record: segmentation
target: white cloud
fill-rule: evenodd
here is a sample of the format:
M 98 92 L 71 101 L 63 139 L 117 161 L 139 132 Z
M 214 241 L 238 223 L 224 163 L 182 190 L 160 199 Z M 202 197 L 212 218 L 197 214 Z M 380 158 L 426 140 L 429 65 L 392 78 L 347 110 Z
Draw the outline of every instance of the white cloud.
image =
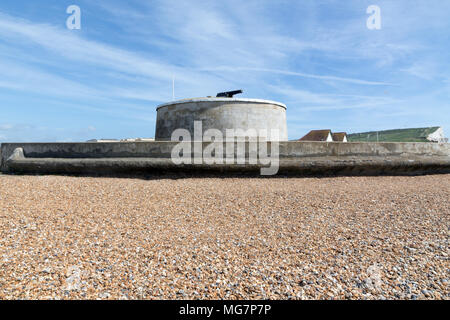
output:
M 326 75 L 320 75 L 291 71 L 273 69 L 263 68 L 232 67 L 220 66 L 222 67 L 205 68 L 201 70 L 210 71 L 218 71 L 231 72 L 248 71 L 268 73 L 278 74 L 290 76 L 295 76 L 299 77 L 316 79 L 320 80 L 329 81 L 337 81 L 363 85 L 376 85 L 391 86 L 396 85 L 391 83 L 385 82 L 370 81 L 362 79 L 358 79 L 341 77 Z
M 315 110 L 368 110 L 367 116 L 373 115 L 373 109 L 399 104 L 420 87 L 424 97 L 440 92 L 443 96 L 450 91 L 447 83 L 432 89 L 419 86 L 427 80 L 440 79 L 449 69 L 442 43 L 431 43 L 424 34 L 430 31 L 440 31 L 444 36 L 449 24 L 445 11 L 450 5 L 435 1 L 411 5 L 404 1 L 379 1 L 382 12 L 382 30 L 371 32 L 365 27 L 366 7 L 359 1 L 344 2 L 337 10 L 335 1 L 300 2 L 244 1 L 233 0 L 220 2 L 204 1 L 187 2 L 163 0 L 149 2 L 135 1 L 130 4 L 118 1 L 95 5 L 89 9 L 102 7 L 97 24 L 104 28 L 114 28 L 114 35 L 105 35 L 101 40 L 93 29 L 74 32 L 65 29 L 63 25 L 42 24 L 0 13 L 0 88 L 7 93 L 19 92 L 31 93 L 67 108 L 77 108 L 89 114 L 98 112 L 135 119 L 154 121 L 154 108 L 158 102 L 170 100 L 172 77 L 175 77 L 175 92 L 177 98 L 212 95 L 219 91 L 241 88 L 253 97 L 269 98 L 288 103 L 291 120 L 297 115 Z M 381 96 L 388 88 L 390 97 Z M 443 110 L 442 103 L 434 108 Z
M 280 94 L 286 98 L 290 103 L 299 103 L 303 105 L 306 103 L 311 104 L 324 104 L 329 105 L 337 102 L 337 99 L 334 99 L 324 94 L 313 93 L 309 91 L 305 90 L 295 89 L 289 88 L 288 86 L 278 87 L 272 86 L 272 90 Z
M 13 18 L 4 14 L 0 14 L 0 34 L 6 39 L 14 41 L 18 41 L 18 36 L 24 40 L 33 42 L 48 50 L 58 54 L 68 59 L 94 64 L 98 66 L 103 66 L 127 73 L 137 74 L 164 79 L 169 79 L 172 73 L 177 73 L 176 69 L 159 61 L 146 59 L 128 51 L 82 38 L 69 30 L 61 29 L 45 24 L 37 24 L 29 22 L 25 20 Z M 182 78 L 182 74 L 177 74 L 178 78 Z
M 427 80 L 431 80 L 435 78 L 438 73 L 437 70 L 435 63 L 431 62 L 426 62 L 422 61 L 420 62 L 414 62 L 413 64 L 406 68 L 400 70 L 405 72 L 407 72 L 406 73 L 419 78 Z
M 0 131 L 5 131 L 10 130 L 14 128 L 14 125 L 10 124 L 0 124 Z

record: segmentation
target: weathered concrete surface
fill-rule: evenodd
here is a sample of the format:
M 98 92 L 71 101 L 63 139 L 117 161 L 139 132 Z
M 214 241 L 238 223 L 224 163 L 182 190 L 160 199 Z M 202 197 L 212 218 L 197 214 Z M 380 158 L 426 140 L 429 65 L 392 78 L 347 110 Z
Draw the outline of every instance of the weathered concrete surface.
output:
M 135 173 L 156 173 L 164 171 L 239 172 L 257 172 L 260 168 L 268 166 L 249 164 L 193 164 L 175 165 L 171 159 L 171 150 L 178 142 L 158 142 L 83 143 L 6 143 L 1 145 L 1 171 L 5 173 L 69 173 L 92 174 Z M 450 144 L 420 143 L 360 143 L 322 142 L 280 142 L 279 147 L 280 166 L 279 173 L 318 174 L 361 174 L 446 173 L 450 172 Z M 210 143 L 203 143 L 203 149 Z M 248 151 L 248 143 L 245 150 Z
M 181 128 L 189 131 L 193 141 L 194 133 L 194 121 L 202 121 L 202 133 L 209 129 L 218 129 L 225 138 L 226 129 L 240 129 L 245 131 L 249 129 L 253 129 L 258 131 L 264 129 L 270 134 L 272 129 L 279 130 L 279 138 L 271 140 L 287 141 L 286 106 L 280 103 L 272 101 L 255 99 L 219 98 L 199 98 L 176 101 L 158 106 L 155 136 L 155 140 L 171 140 L 171 136 L 174 130 Z
M 16 173 L 32 173 L 93 174 L 110 174 L 115 173 L 136 174 L 170 172 L 180 172 L 237 173 L 241 172 L 258 174 L 263 166 L 251 164 L 215 164 L 211 165 L 201 164 L 191 164 L 175 165 L 170 159 L 156 158 L 119 158 L 87 159 L 24 158 L 16 159 L 10 163 L 9 170 Z M 450 173 L 450 162 L 444 158 L 430 159 L 423 157 L 416 157 L 412 159 L 400 159 L 393 157 L 387 157 L 383 159 L 379 157 L 355 158 L 342 159 L 337 157 L 313 158 L 308 157 L 303 159 L 280 159 L 278 174 L 292 174 L 319 175 L 336 174 L 359 175 L 394 174 L 404 174 L 413 173 L 417 174 L 434 173 Z

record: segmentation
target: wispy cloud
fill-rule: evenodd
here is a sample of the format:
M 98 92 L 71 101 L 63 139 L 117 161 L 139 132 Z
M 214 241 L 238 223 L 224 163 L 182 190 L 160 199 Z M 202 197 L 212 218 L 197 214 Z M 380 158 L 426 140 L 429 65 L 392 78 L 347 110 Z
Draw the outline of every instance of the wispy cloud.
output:
M 446 15 L 450 5 L 441 1 L 416 1 L 413 6 L 407 1 L 379 1 L 383 17 L 382 31 L 368 31 L 365 25 L 367 3 L 363 1 L 347 1 L 343 3 L 330 0 L 294 2 L 252 1 L 209 1 L 203 0 L 183 2 L 170 0 L 91 3 L 79 0 L 85 18 L 81 32 L 66 30 L 62 21 L 51 18 L 46 22 L 36 14 L 19 17 L 0 7 L 0 107 L 31 110 L 29 105 L 38 105 L 36 120 L 59 106 L 83 118 L 83 128 L 94 125 L 98 134 L 104 132 L 101 126 L 91 124 L 88 120 L 110 116 L 112 132 L 134 132 L 133 124 L 118 125 L 118 119 L 134 120 L 152 134 L 154 127 L 155 105 L 171 99 L 171 84 L 174 77 L 176 98 L 210 95 L 222 90 L 242 88 L 247 96 L 277 100 L 287 103 L 292 135 L 299 136 L 304 127 L 337 121 L 350 127 L 376 125 L 375 119 L 383 119 L 383 125 L 399 121 L 394 116 L 390 118 L 382 115 L 400 113 L 415 125 L 426 119 L 432 121 L 432 116 L 423 117 L 423 109 L 429 100 L 435 110 L 441 110 L 441 115 L 435 117 L 436 121 L 450 122 L 449 113 L 445 114 L 448 98 L 449 86 L 443 75 L 450 72 L 450 64 L 445 54 L 449 48 L 445 42 L 450 25 Z M 11 113 L 7 123 L 17 123 L 18 113 Z M 70 120 L 54 116 L 54 124 Z M 16 6 L 30 6 L 27 2 Z
M 299 77 L 315 79 L 327 81 L 335 81 L 346 82 L 354 84 L 365 85 L 374 85 L 391 86 L 396 85 L 391 83 L 385 82 L 369 81 L 361 79 L 357 79 L 326 75 L 320 75 L 291 71 L 273 69 L 261 68 L 235 67 L 220 66 L 222 67 L 216 67 L 206 68 L 200 69 L 205 71 L 224 72 L 231 72 L 247 71 L 269 73 Z
M 46 55 L 53 54 L 55 59 L 55 65 L 60 60 L 60 66 L 70 61 L 83 66 L 79 72 L 83 72 L 91 66 L 102 72 L 112 70 L 121 74 L 135 77 L 142 77 L 134 87 L 139 91 L 131 95 L 130 90 L 115 90 L 116 88 L 108 86 L 103 87 L 97 83 L 96 86 L 105 93 L 124 91 L 129 93 L 124 98 L 131 96 L 138 98 L 143 95 L 138 93 L 146 86 L 148 92 L 145 96 L 145 100 L 162 101 L 167 99 L 168 95 L 155 94 L 153 98 L 149 98 L 150 92 L 161 92 L 161 83 L 170 83 L 173 77 L 179 83 L 186 87 L 191 88 L 198 85 L 199 81 L 207 83 L 217 82 L 221 83 L 221 79 L 213 78 L 209 75 L 201 74 L 192 71 L 188 68 L 183 68 L 163 61 L 154 57 L 144 57 L 136 53 L 99 42 L 88 40 L 72 32 L 46 24 L 37 24 L 0 13 L 0 34 L 3 39 L 11 43 L 33 43 L 48 52 L 41 55 L 42 60 L 48 60 Z M 31 77 L 39 75 L 42 81 L 34 81 L 38 79 L 28 79 L 36 84 L 41 83 L 52 84 L 48 86 L 54 91 L 58 90 L 62 93 L 66 93 L 84 90 L 86 95 L 92 94 L 87 88 L 73 82 L 49 75 L 42 72 L 38 72 L 34 69 L 26 73 Z M 19 74 L 20 65 L 15 65 L 7 68 L 10 75 Z M 23 84 L 26 79 L 18 79 L 17 83 Z M 153 86 L 149 90 L 149 85 L 153 82 Z M 66 90 L 69 86 L 74 90 Z M 104 70 L 98 69 L 100 67 L 106 68 Z M 29 69 L 28 65 L 22 67 Z M 19 87 L 14 84 L 14 88 Z M 38 86 L 37 90 L 42 90 Z
M 372 108 L 380 106 L 387 106 L 401 103 L 402 101 L 398 99 L 394 99 L 390 97 L 378 96 L 345 95 L 339 94 L 316 93 L 306 90 L 297 89 L 286 86 L 280 87 L 272 86 L 272 90 L 283 96 L 288 104 L 289 105 L 301 105 L 301 107 L 296 109 L 297 112 L 322 111 L 338 110 L 351 109 Z
M 438 73 L 436 64 L 434 62 L 426 61 L 422 61 L 418 62 L 415 62 L 411 65 L 408 67 L 401 70 L 409 74 L 419 78 L 427 80 L 431 80 L 436 77 Z
M 20 41 L 30 41 L 53 53 L 55 53 L 67 59 L 98 66 L 102 66 L 123 72 L 127 74 L 140 75 L 169 80 L 174 74 L 181 81 L 191 82 L 194 81 L 177 68 L 172 65 L 167 64 L 154 58 L 145 58 L 127 50 L 122 49 L 105 44 L 85 39 L 77 35 L 70 31 L 45 24 L 35 24 L 22 19 L 13 18 L 4 14 L 0 14 L 0 33 L 4 39 L 15 42 Z
M 15 124 L 0 124 L 0 142 L 10 141 L 11 142 L 21 142 L 25 141 L 32 142 L 38 142 L 55 141 L 59 142 L 72 141 L 84 141 L 92 137 L 96 130 L 93 126 L 73 128 L 51 128 L 44 126 L 39 126 L 34 124 L 20 123 Z

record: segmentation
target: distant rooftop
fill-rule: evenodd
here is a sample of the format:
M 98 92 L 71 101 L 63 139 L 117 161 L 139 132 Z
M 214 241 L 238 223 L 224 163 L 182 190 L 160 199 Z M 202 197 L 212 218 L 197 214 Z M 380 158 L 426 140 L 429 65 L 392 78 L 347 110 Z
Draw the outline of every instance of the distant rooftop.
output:
M 346 139 L 347 135 L 346 132 L 337 132 L 332 134 L 333 141 L 341 142 L 345 142 L 347 141 Z
M 312 130 L 307 134 L 298 140 L 301 141 L 327 141 L 331 135 L 331 131 L 330 129 L 327 129 L 323 130 Z

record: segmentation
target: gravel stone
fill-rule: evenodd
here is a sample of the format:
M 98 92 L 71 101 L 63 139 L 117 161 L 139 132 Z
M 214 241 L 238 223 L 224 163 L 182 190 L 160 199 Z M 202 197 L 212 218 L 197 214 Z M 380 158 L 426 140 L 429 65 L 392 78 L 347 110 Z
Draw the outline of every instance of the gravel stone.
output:
M 128 178 L 0 175 L 0 299 L 444 299 L 449 300 L 449 285 L 450 175 L 310 178 L 238 178 L 234 177 Z

